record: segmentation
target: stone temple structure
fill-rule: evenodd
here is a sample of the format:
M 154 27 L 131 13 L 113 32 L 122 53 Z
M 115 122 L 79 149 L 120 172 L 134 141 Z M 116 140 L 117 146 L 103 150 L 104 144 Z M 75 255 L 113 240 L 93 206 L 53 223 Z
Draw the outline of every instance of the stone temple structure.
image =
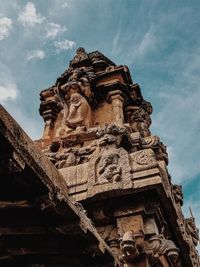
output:
M 165 145 L 161 142 L 158 136 L 153 136 L 150 131 L 152 107 L 142 96 L 139 85 L 132 81 L 128 66 L 118 66 L 98 51 L 88 53 L 80 47 L 65 72 L 59 77 L 53 86 L 41 92 L 40 114 L 45 122 L 44 132 L 41 139 L 33 142 L 5 110 L 0 106 L 0 262 L 0 266 L 47 267 L 111 266 L 126 267 L 200 267 L 200 261 L 196 249 L 199 239 L 194 217 L 185 219 L 182 213 L 183 195 L 181 186 L 173 184 L 167 170 L 168 158 Z

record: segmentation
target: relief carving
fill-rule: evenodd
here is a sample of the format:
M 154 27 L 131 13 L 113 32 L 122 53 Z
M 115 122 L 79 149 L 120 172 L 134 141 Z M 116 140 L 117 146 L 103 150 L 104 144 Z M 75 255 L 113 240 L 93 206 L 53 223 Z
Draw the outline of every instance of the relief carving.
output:
M 100 152 L 98 157 L 94 161 L 94 165 L 95 171 L 94 169 L 95 176 L 91 172 L 92 181 L 94 177 L 94 184 L 100 184 L 109 183 L 122 182 L 122 176 L 123 178 L 123 183 L 128 185 L 131 181 L 131 170 L 129 160 L 129 156 L 126 150 L 120 146 L 121 137 L 120 134 L 125 132 L 125 128 L 114 125 L 108 125 L 104 128 L 102 128 L 97 131 L 96 135 L 100 138 L 99 142 L 99 146 Z
M 75 149 L 71 148 L 70 149 L 66 149 L 57 154 L 57 158 L 56 156 L 57 161 L 55 165 L 58 169 L 59 169 L 75 165 L 77 164 L 77 161 L 75 153 Z
M 86 126 L 87 128 L 90 126 L 91 120 L 91 112 L 90 107 L 86 100 L 83 96 L 78 93 L 73 93 L 71 96 L 69 102 L 68 100 L 69 108 L 69 112 L 67 117 L 65 121 L 65 124 L 71 129 L 76 129 L 77 127 Z
M 100 159 L 99 166 L 98 164 L 97 171 L 99 176 L 98 179 L 98 183 L 101 184 L 109 182 L 117 182 L 121 180 L 122 169 L 118 166 L 119 156 L 117 153 L 111 153 L 107 155 L 106 155 Z
M 179 249 L 176 246 L 172 240 L 166 239 L 162 234 L 160 235 L 156 235 L 150 238 L 147 245 L 147 252 L 149 249 L 150 254 L 148 255 L 152 262 L 153 260 L 154 262 L 154 258 L 158 258 L 163 255 L 166 257 L 171 267 L 180 267 L 179 253 Z
M 192 217 L 185 219 L 186 225 L 186 230 L 188 234 L 189 235 L 191 236 L 193 244 L 195 245 L 193 246 L 197 246 L 199 242 L 199 230 L 196 226 L 195 223 L 195 219 Z
M 87 62 L 87 61 L 89 58 L 87 53 L 83 47 L 79 47 L 76 51 L 76 55 L 74 56 L 73 60 L 70 61 L 70 67 L 75 67 L 82 63 L 83 62 Z
M 121 261 L 125 263 L 134 261 L 135 259 L 143 253 L 144 253 L 144 235 L 141 233 L 133 233 L 133 231 L 127 231 L 123 236 L 120 243 L 122 252 Z
M 160 138 L 157 136 L 148 136 L 144 138 L 142 138 L 141 142 L 142 140 L 142 147 L 145 148 L 152 148 L 152 149 L 156 147 L 160 144 Z
M 89 146 L 80 148 L 73 148 L 71 147 L 67 148 L 63 148 L 60 142 L 59 141 L 55 141 L 50 144 L 48 148 L 43 150 L 45 154 L 54 165 L 59 169 L 77 165 L 77 164 L 81 164 L 89 161 L 96 150 L 97 148 L 97 144 L 98 143 L 94 142 Z
M 148 165 L 154 163 L 155 163 L 154 153 L 150 150 L 143 150 L 141 151 L 140 151 L 136 153 L 135 152 L 134 159 L 134 160 L 137 164 L 142 165 Z
M 43 150 L 43 151 L 45 154 L 54 165 L 57 161 L 57 153 L 60 148 L 60 143 L 59 141 L 55 141 L 51 143 L 48 148 Z
M 133 131 L 136 132 L 140 132 L 141 134 L 141 136 L 146 137 L 151 135 L 149 128 L 151 124 L 151 120 L 150 115 L 151 114 L 153 110 L 151 104 L 148 102 L 144 100 L 143 100 L 141 105 L 139 106 L 128 106 L 126 110 L 126 118 L 127 122 L 129 122 Z
M 183 204 L 183 197 L 182 186 L 178 185 L 173 185 L 172 190 L 174 195 L 175 201 L 175 202 L 180 204 L 181 207 Z
M 132 161 L 133 171 L 143 170 L 144 169 L 148 169 L 150 167 L 154 167 L 158 164 L 155 158 L 155 155 L 152 149 L 143 149 L 145 150 L 140 150 L 131 154 Z
M 67 133 L 76 129 L 83 130 L 85 127 L 88 128 L 91 126 L 92 121 L 91 112 L 91 108 L 90 104 L 92 103 L 93 99 L 93 94 L 91 90 L 91 84 L 90 84 L 95 77 L 95 75 L 92 71 L 85 72 L 84 69 L 75 69 L 72 73 L 67 82 L 63 85 L 59 86 L 59 93 L 63 103 L 64 109 L 64 118 L 61 133 L 61 137 L 65 132 Z
M 101 139 L 99 143 L 102 148 L 103 146 L 103 152 L 101 156 L 97 159 L 96 164 L 96 177 L 97 181 L 96 182 L 97 184 L 101 184 L 111 182 L 117 182 L 121 180 L 122 169 L 119 165 L 119 152 L 116 146 L 117 140 L 115 136 L 107 134 L 105 134 Z

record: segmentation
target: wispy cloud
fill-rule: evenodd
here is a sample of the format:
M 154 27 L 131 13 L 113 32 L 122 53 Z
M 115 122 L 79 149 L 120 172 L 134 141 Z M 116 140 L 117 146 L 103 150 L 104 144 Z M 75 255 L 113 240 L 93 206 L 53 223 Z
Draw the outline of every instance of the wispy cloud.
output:
M 34 51 L 29 51 L 28 55 L 27 56 L 27 60 L 38 59 L 44 59 L 45 57 L 45 52 L 42 50 L 32 50 Z
M 31 27 L 37 24 L 41 24 L 45 19 L 45 17 L 41 16 L 37 11 L 35 6 L 34 3 L 30 2 L 28 2 L 21 12 L 18 17 L 18 21 L 24 26 L 31 26 Z
M 69 6 L 69 2 L 65 1 L 63 1 L 62 4 L 62 8 L 68 8 Z
M 63 27 L 59 24 L 51 22 L 49 22 L 47 23 L 46 32 L 46 38 L 55 39 L 57 36 L 58 35 L 65 32 L 66 30 L 67 32 L 67 29 L 64 25 Z
M 0 78 L 1 76 L 0 83 L 0 103 L 4 104 L 8 101 L 12 101 L 16 100 L 17 97 L 19 92 L 16 84 L 15 81 L 14 81 L 9 69 L 4 65 L 2 64 L 0 64 Z
M 75 47 L 76 43 L 74 41 L 68 40 L 64 40 L 62 41 L 56 41 L 55 40 L 54 45 L 58 54 L 60 52 L 63 50 L 70 50 Z
M 136 61 L 137 60 L 142 60 L 144 57 L 149 56 L 156 47 L 157 43 L 157 39 L 152 25 L 148 30 L 149 31 L 144 32 L 142 36 L 138 37 L 134 42 L 134 45 L 130 46 L 127 60 L 129 64 Z
M 141 40 L 136 48 L 136 53 L 139 54 L 138 56 L 142 57 L 152 50 L 153 49 L 155 48 L 156 44 L 156 38 L 152 30 L 151 29 L 145 33 Z
M 52 3 L 52 4 L 49 10 L 49 14 L 52 16 L 56 16 L 62 12 L 62 11 L 66 12 L 66 9 L 68 9 L 72 6 L 70 5 L 75 1 L 71 0 L 54 0 Z
M 9 83 L 3 86 L 0 85 L 0 103 L 4 104 L 6 101 L 11 100 L 15 100 L 17 98 L 18 92 L 16 84 L 12 83 Z
M 10 33 L 12 26 L 12 20 L 10 18 L 6 17 L 2 17 L 1 19 L 0 17 L 0 40 L 2 40 L 6 38 L 10 35 Z

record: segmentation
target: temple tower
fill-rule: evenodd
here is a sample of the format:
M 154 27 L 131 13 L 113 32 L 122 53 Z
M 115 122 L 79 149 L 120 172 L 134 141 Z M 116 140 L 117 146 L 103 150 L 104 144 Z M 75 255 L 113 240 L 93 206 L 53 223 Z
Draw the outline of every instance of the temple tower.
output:
M 43 150 L 65 179 L 70 197 L 73 202 L 80 206 L 92 221 L 98 232 L 111 249 L 116 258 L 116 265 L 127 267 L 157 267 L 196 267 L 200 266 L 199 257 L 195 247 L 199 243 L 198 231 L 193 217 L 185 219 L 182 213 L 183 196 L 181 186 L 173 184 L 167 169 L 168 157 L 165 146 L 158 136 L 153 136 L 150 131 L 152 107 L 150 103 L 143 99 L 139 85 L 133 82 L 127 66 L 118 66 L 98 51 L 87 53 L 84 48 L 78 48 L 75 56 L 70 62 L 69 66 L 52 87 L 44 90 L 40 93 L 41 98 L 40 113 L 45 123 L 43 137 L 35 143 Z

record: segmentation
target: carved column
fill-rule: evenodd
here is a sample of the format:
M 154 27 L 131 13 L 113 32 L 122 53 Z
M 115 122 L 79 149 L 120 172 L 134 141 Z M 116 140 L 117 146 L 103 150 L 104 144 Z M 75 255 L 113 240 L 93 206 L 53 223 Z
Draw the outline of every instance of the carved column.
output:
M 107 99 L 110 104 L 111 102 L 112 107 L 113 121 L 115 124 L 122 124 L 124 123 L 124 119 L 123 108 L 124 98 L 122 96 L 122 92 L 120 90 L 116 90 L 108 93 Z

